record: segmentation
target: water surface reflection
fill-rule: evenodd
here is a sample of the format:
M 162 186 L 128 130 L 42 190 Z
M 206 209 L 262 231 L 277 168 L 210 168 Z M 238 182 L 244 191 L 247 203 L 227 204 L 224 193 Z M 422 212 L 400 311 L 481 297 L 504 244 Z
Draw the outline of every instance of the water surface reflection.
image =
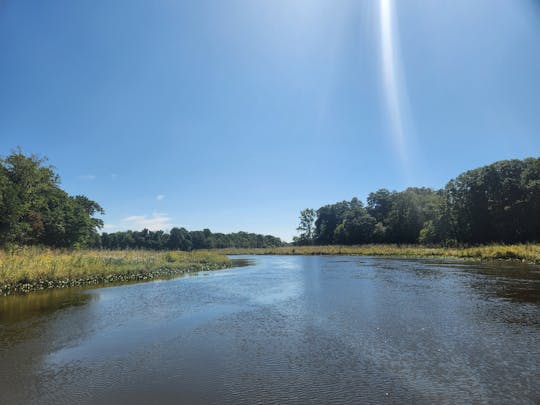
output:
M 537 403 L 540 399 L 540 276 L 539 267 L 353 257 L 260 256 L 239 258 L 244 267 L 169 280 L 96 289 L 58 290 L 43 293 L 0 298 L 0 403 L 148 403 L 220 403 L 421 402 L 512 402 Z

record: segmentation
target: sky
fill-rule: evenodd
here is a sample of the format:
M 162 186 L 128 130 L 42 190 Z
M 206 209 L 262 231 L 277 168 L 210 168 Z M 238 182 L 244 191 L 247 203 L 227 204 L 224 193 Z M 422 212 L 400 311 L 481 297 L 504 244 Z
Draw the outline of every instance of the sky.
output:
M 533 0 L 400 0 L 356 1 L 334 0 L 213 1 L 69 0 L 0 0 L 0 156 L 7 156 L 14 148 L 48 157 L 60 176 L 63 188 L 70 194 L 84 194 L 105 208 L 105 231 L 148 228 L 154 230 L 182 226 L 190 230 L 209 228 L 215 232 L 243 231 L 277 235 L 289 242 L 296 233 L 299 211 L 357 197 L 364 199 L 379 187 L 398 191 L 410 186 L 441 187 L 463 171 L 504 159 L 540 156 L 540 2 Z

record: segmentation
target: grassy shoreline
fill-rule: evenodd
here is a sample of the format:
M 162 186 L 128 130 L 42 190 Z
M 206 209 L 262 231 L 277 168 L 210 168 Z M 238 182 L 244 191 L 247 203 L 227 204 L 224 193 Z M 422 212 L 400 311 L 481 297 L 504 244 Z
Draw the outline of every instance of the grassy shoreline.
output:
M 522 244 L 506 245 L 496 244 L 472 247 L 458 247 L 454 248 L 411 245 L 368 244 L 370 245 L 346 246 L 291 246 L 275 248 L 240 249 L 216 249 L 207 251 L 229 255 L 251 254 L 256 255 L 349 255 L 372 256 L 385 256 L 419 258 L 443 258 L 462 259 L 486 261 L 491 260 L 510 260 L 524 262 L 532 264 L 540 264 L 540 244 Z
M 534 264 L 540 264 L 540 244 L 528 244 L 502 245 L 495 244 L 483 246 L 450 248 L 413 245 L 308 246 L 291 246 L 275 248 L 241 249 L 218 249 L 189 252 L 177 251 L 144 251 L 140 250 L 118 251 L 84 250 L 59 250 L 27 247 L 8 251 L 0 251 L 0 295 L 8 295 L 14 293 L 23 293 L 47 289 L 133 281 L 140 281 L 172 277 L 186 273 L 209 270 L 217 270 L 231 267 L 231 260 L 225 255 L 344 255 L 381 256 L 415 258 L 448 258 L 480 261 L 501 260 L 517 261 Z
M 35 248 L 21 248 L 9 252 L 0 250 L 0 295 L 8 295 L 14 293 L 23 293 L 51 288 L 60 288 L 120 282 L 165 278 L 186 273 L 201 271 L 222 269 L 231 267 L 231 261 L 225 256 L 214 252 L 148 251 L 133 250 L 129 251 L 67 250 L 58 250 Z

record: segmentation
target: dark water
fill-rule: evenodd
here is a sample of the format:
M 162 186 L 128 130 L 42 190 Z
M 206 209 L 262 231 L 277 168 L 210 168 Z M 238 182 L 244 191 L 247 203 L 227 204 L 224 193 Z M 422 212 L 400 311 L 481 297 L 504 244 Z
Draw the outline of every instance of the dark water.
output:
M 253 257 L 249 266 L 171 280 L 87 290 L 59 290 L 24 296 L 0 297 L 0 403 L 244 403 L 383 403 L 404 402 L 427 403 L 540 403 L 540 268 L 523 266 L 473 265 L 358 257 Z

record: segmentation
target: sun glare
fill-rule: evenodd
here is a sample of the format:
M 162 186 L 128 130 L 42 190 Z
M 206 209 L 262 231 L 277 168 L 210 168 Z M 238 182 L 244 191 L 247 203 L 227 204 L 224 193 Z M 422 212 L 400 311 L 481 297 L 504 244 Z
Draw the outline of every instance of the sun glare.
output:
M 403 166 L 406 168 L 408 159 L 405 141 L 405 136 L 402 107 L 402 95 L 400 91 L 399 74 L 399 64 L 396 59 L 397 47 L 394 31 L 392 0 L 380 0 L 380 33 L 384 91 L 386 100 L 392 136 L 392 142 Z

